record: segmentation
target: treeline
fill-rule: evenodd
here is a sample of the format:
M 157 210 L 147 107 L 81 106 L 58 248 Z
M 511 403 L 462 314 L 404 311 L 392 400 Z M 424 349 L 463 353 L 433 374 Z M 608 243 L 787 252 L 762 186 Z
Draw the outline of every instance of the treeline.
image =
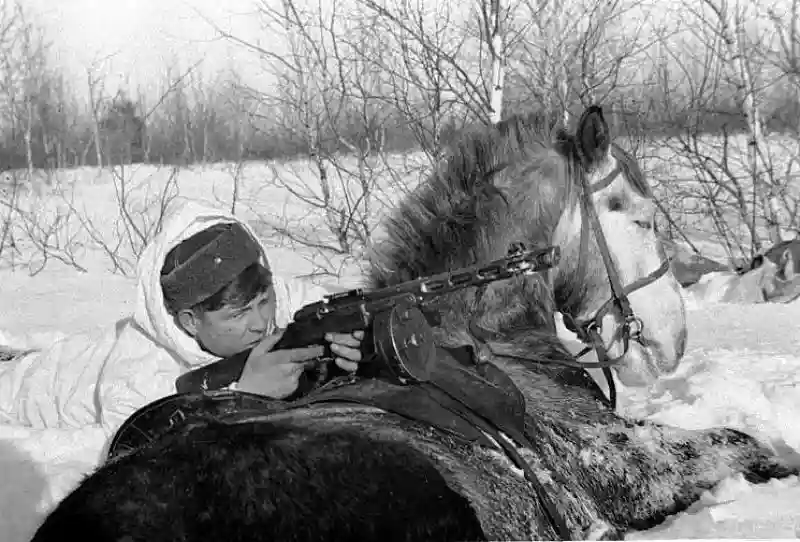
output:
M 248 89 L 232 71 L 209 81 L 190 71 L 162 75 L 162 91 L 146 93 L 134 88 L 109 96 L 104 93 L 102 72 L 87 69 L 88 96 L 66 80 L 52 59 L 50 43 L 18 3 L 0 2 L 0 28 L 6 29 L 0 37 L 0 103 L 0 165 L 1 169 L 60 168 L 138 163 L 179 165 L 343 153 L 402 152 L 420 148 L 436 152 L 468 125 L 488 121 L 484 113 L 489 105 L 486 59 L 473 58 L 489 40 L 486 31 L 493 14 L 480 11 L 451 33 L 419 31 L 402 26 L 420 14 L 388 11 L 371 0 L 357 0 L 362 13 L 371 14 L 360 24 L 351 16 L 346 30 L 327 25 L 325 18 L 288 2 L 283 11 L 263 11 L 264 28 L 279 27 L 293 45 L 286 60 L 261 50 L 261 61 L 275 65 L 274 89 Z M 590 101 L 604 104 L 618 135 L 655 138 L 684 133 L 735 133 L 749 130 L 742 85 L 730 71 L 728 56 L 715 52 L 713 40 L 708 43 L 706 59 L 695 60 L 695 68 L 680 63 L 683 72 L 674 68 L 681 51 L 649 55 L 640 35 L 621 44 L 608 38 L 622 31 L 626 6 L 622 0 L 578 0 L 530 13 L 507 13 L 505 31 L 521 45 L 508 53 L 503 89 L 503 113 L 535 112 L 555 123 L 580 112 Z M 764 130 L 796 133 L 800 124 L 799 78 L 764 52 L 755 48 L 742 52 L 753 59 L 751 71 L 772 75 L 768 86 L 760 86 L 758 109 Z M 515 30 L 514 21 L 528 21 L 535 15 L 541 28 Z M 449 46 L 454 36 L 462 36 L 458 51 Z M 585 25 L 566 30 L 574 21 L 585 21 Z M 652 75 L 632 81 L 631 73 Z
M 362 104 L 351 104 L 352 114 L 340 116 L 336 124 L 319 134 L 313 143 L 304 136 L 302 126 L 289 126 L 251 117 L 233 107 L 232 88 L 226 88 L 224 100 L 190 103 L 173 89 L 173 97 L 148 114 L 143 103 L 121 93 L 107 101 L 98 117 L 96 133 L 91 118 L 68 118 L 57 105 L 43 101 L 37 104 L 37 122 L 32 123 L 30 133 L 23 129 L 5 129 L 0 136 L 0 166 L 3 170 L 28 168 L 29 162 L 35 168 L 64 168 L 139 163 L 181 165 L 230 161 L 286 159 L 322 151 L 326 153 L 353 152 L 352 146 L 383 152 L 404 152 L 420 148 L 423 135 L 417 126 L 411 126 L 399 111 L 383 111 L 368 122 L 359 114 Z M 740 107 L 730 101 L 704 105 L 700 108 L 669 109 L 658 96 L 648 96 L 644 90 L 636 100 L 621 100 L 603 104 L 610 109 L 616 135 L 655 138 L 675 135 L 690 130 L 707 134 L 732 134 L 747 131 L 746 118 Z M 768 132 L 796 133 L 800 124 L 800 107 L 796 101 L 787 98 L 763 105 L 763 123 Z M 510 92 L 514 99 L 506 99 L 504 113 L 535 112 L 555 124 L 564 115 L 561 109 L 548 111 L 520 95 Z M 447 145 L 465 126 L 478 122 L 468 115 L 438 120 L 439 145 Z M 583 106 L 579 103 L 569 108 L 577 114 Z M 204 93 L 213 97 L 214 88 Z M 99 135 L 100 153 L 95 147 Z

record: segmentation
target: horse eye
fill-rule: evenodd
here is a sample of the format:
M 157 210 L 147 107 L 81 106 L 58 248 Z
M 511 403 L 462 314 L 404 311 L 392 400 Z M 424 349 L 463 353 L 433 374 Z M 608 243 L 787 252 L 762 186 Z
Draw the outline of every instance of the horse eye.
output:
M 609 198 L 608 205 L 610 211 L 620 211 L 624 208 L 624 203 L 623 198 L 617 196 L 613 196 Z

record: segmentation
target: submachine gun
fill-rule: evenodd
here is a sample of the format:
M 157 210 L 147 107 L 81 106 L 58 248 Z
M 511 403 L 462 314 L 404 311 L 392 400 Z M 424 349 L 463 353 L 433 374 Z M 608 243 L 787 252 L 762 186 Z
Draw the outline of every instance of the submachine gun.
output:
M 328 332 L 347 333 L 363 329 L 366 333 L 362 346 L 371 358 L 381 363 L 362 363 L 359 370 L 380 371 L 380 376 L 402 385 L 414 382 L 427 382 L 430 377 L 430 361 L 436 354 L 432 326 L 438 324 L 436 311 L 426 310 L 428 305 L 444 294 L 470 287 L 476 287 L 517 276 L 533 274 L 556 266 L 560 258 L 560 247 L 552 246 L 528 250 L 521 243 L 510 246 L 507 256 L 484 265 L 477 265 L 418 279 L 371 291 L 357 289 L 327 296 L 321 301 L 306 305 L 297 311 L 273 350 L 292 349 L 315 345 L 325 345 L 326 353 L 321 362 L 330 361 L 333 357 L 324 338 Z M 246 351 L 186 373 L 176 380 L 177 393 L 197 393 L 225 388 L 240 378 L 251 351 Z

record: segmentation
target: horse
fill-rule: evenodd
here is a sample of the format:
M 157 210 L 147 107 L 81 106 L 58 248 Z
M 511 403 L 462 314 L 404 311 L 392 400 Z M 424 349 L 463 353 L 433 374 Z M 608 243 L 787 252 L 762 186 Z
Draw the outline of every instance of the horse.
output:
M 705 274 L 695 283 L 687 288 L 687 292 L 707 302 L 748 304 L 746 303 L 787 303 L 797 299 L 800 294 L 800 279 L 795 269 L 794 253 L 789 243 L 776 245 L 762 254 L 757 254 L 743 272 L 725 271 L 718 271 Z
M 33 542 L 48 542 L 75 535 L 86 541 L 313 540 L 424 540 L 619 539 L 628 531 L 650 528 L 685 508 L 726 477 L 739 473 L 756 483 L 798 472 L 755 438 L 733 429 L 688 430 L 618 415 L 611 402 L 555 335 L 554 314 L 559 310 L 622 378 L 646 383 L 675 369 L 685 349 L 686 325 L 682 298 L 654 232 L 652 194 L 634 158 L 611 141 L 602 109 L 594 105 L 583 112 L 574 133 L 543 127 L 534 117 L 518 116 L 465 135 L 454 145 L 446 162 L 400 203 L 386 223 L 386 240 L 373 254 L 367 283 L 380 287 L 502 256 L 508 242 L 561 246 L 561 262 L 550 270 L 444 294 L 430 308 L 440 316 L 432 332 L 441 348 L 466 348 L 474 353 L 476 367 L 490 367 L 511 381 L 524 398 L 522 436 L 515 437 L 475 418 L 483 438 L 470 440 L 459 434 L 373 405 L 350 401 L 314 401 L 330 382 L 295 404 L 203 415 L 179 424 L 154 441 L 112 459 L 88 476 L 47 516 Z M 342 391 L 384 384 L 355 375 L 336 383 Z M 420 383 L 394 388 L 399 397 L 423 388 Z M 477 396 L 474 405 L 490 398 Z
M 790 259 L 795 264 L 793 269 L 794 273 L 800 273 L 800 238 L 794 238 L 779 242 L 764 251 L 763 256 L 778 264 L 784 264 Z
M 768 289 L 767 296 L 769 302 L 788 303 L 796 300 L 800 295 L 800 240 L 792 239 L 775 244 L 754 259 L 753 266 L 758 267 L 756 261 L 760 255 L 763 262 L 772 262 L 776 267 L 775 279 Z

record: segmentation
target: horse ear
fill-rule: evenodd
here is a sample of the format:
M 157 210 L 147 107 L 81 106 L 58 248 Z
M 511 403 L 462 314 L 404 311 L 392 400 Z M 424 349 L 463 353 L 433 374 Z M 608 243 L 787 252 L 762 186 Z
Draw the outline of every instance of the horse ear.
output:
M 603 115 L 601 107 L 597 106 L 591 106 L 584 111 L 579 121 L 576 135 L 581 158 L 587 168 L 592 168 L 604 160 L 608 154 L 610 148 L 611 140 L 609 127 Z
M 757 254 L 752 260 L 750 266 L 750 270 L 754 270 L 759 268 L 763 265 L 764 261 L 764 257 L 763 254 Z

